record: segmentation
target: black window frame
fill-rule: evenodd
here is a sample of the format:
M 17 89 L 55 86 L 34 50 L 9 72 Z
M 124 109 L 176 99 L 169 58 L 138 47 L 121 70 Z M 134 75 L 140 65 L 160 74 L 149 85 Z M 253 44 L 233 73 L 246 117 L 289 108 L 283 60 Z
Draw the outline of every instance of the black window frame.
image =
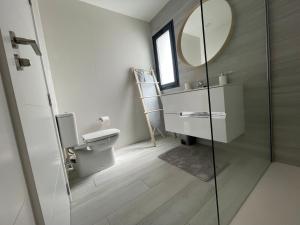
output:
M 168 23 L 161 29 L 152 37 L 154 51 L 154 55 L 156 67 L 157 80 L 158 80 L 161 91 L 162 90 L 179 87 L 179 79 L 178 64 L 177 55 L 176 44 L 173 19 Z M 170 37 L 170 41 L 172 54 L 173 64 L 174 78 L 174 82 L 163 85 L 161 85 L 161 77 L 160 72 L 158 59 L 157 46 L 156 42 L 158 38 L 162 36 L 162 35 L 169 30 Z

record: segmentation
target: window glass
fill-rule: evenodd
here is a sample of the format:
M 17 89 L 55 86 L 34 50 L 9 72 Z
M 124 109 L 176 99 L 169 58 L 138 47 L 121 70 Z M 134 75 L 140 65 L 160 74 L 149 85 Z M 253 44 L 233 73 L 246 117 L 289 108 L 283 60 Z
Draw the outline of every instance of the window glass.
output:
M 162 90 L 179 86 L 179 85 L 177 58 L 175 41 L 173 21 L 171 21 L 158 32 L 153 36 L 154 53 L 156 66 L 157 78 L 159 82 L 160 87 Z
M 164 85 L 169 84 L 175 82 L 172 53 L 170 37 L 170 33 L 171 32 L 167 31 L 159 37 L 156 42 L 157 42 L 157 52 L 159 65 L 160 71 L 160 79 L 161 85 Z

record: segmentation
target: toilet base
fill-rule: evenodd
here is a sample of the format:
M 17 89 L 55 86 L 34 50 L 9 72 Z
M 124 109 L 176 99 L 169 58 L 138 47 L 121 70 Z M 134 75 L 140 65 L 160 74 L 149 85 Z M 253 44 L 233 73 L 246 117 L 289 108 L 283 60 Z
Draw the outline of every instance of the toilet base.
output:
M 114 153 L 112 148 L 109 149 L 100 151 L 95 151 L 91 150 L 91 151 L 87 150 L 78 152 L 76 152 L 76 163 L 73 164 L 74 168 L 77 172 L 80 178 L 85 177 L 86 177 L 106 169 L 114 165 L 115 161 Z

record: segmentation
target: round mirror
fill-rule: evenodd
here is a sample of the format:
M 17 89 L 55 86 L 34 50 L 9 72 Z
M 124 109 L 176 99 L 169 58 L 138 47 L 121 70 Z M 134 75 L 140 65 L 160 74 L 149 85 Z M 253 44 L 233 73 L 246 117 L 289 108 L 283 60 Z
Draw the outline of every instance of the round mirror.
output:
M 226 0 L 206 0 L 203 4 L 205 35 L 207 59 L 208 62 L 215 58 L 225 45 L 230 35 L 231 30 L 232 26 L 232 12 L 230 6 Z M 191 65 L 196 67 L 205 64 L 205 60 L 203 40 L 202 24 L 201 9 L 199 5 L 192 13 L 188 18 L 185 24 L 181 34 L 180 45 L 182 55 L 187 63 Z

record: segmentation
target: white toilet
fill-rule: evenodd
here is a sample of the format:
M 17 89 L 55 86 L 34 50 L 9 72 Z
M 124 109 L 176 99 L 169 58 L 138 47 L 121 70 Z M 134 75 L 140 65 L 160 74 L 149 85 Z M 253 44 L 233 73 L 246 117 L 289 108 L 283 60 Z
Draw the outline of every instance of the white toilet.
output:
M 96 132 L 86 134 L 82 136 L 83 140 L 83 144 L 79 146 L 77 129 L 75 115 L 74 113 L 65 113 L 56 116 L 62 147 L 65 149 L 71 149 L 75 152 L 76 156 L 76 163 L 72 164 L 77 171 L 80 177 L 85 177 L 91 175 L 107 168 L 113 165 L 115 161 L 114 160 L 113 146 L 117 140 L 121 131 L 117 129 L 112 129 L 100 130 Z

